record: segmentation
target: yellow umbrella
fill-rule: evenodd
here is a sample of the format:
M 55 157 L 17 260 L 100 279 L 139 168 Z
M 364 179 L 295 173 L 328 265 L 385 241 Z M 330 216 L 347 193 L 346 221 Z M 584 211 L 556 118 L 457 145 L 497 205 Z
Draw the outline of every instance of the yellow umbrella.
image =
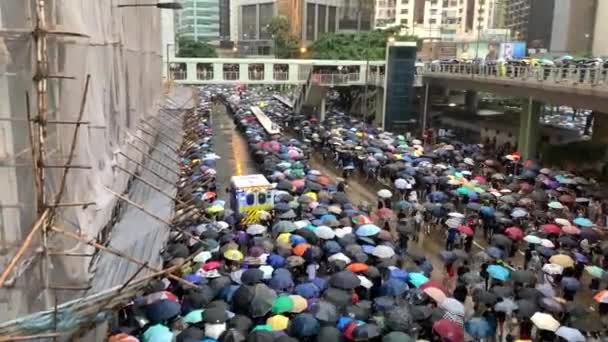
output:
M 304 194 L 303 195 L 308 197 L 314 200 L 315 201 L 319 200 L 318 199 L 318 197 L 316 193 L 312 192 L 308 192 Z
M 224 208 L 222 206 L 216 205 L 214 205 L 210 207 L 205 210 L 209 213 L 213 214 L 218 213 L 224 211 Z
M 277 237 L 276 241 L 279 242 L 286 244 L 290 244 L 290 241 L 289 241 L 291 234 L 289 233 L 282 233 Z
M 307 309 L 308 304 L 307 300 L 303 297 L 298 295 L 290 295 L 289 297 L 291 298 L 294 304 L 293 307 L 290 311 L 290 312 L 295 313 L 300 313 Z
M 559 254 L 552 256 L 549 260 L 550 262 L 561 266 L 565 268 L 572 267 L 574 266 L 574 261 L 570 256 L 563 254 Z
M 271 326 L 273 331 L 279 331 L 287 329 L 289 323 L 289 319 L 285 316 L 281 315 L 276 315 L 267 319 L 266 324 L 270 326 Z
M 239 261 L 243 259 L 244 257 L 242 253 L 238 250 L 234 249 L 229 249 L 224 252 L 224 258 L 234 261 Z

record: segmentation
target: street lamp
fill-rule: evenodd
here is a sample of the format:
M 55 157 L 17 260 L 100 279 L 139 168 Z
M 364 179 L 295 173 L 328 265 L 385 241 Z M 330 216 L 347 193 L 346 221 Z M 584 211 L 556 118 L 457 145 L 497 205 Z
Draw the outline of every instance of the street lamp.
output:
M 387 41 L 388 41 L 389 45 L 391 43 L 393 43 L 397 40 L 396 39 L 394 36 L 390 36 Z
M 136 4 L 120 4 L 116 7 L 122 8 L 131 7 L 155 7 L 160 9 L 164 9 L 179 10 L 184 8 L 180 2 L 160 2 L 158 3 Z
M 300 51 L 301 54 L 305 54 L 307 52 L 307 48 L 305 47 L 301 47 L 299 51 Z

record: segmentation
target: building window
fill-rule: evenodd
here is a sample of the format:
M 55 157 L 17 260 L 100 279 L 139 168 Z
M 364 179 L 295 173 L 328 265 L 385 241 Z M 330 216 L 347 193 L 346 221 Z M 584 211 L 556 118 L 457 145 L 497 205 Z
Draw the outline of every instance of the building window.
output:
M 318 5 L 318 25 L 317 29 L 318 33 L 318 37 L 327 32 L 326 25 L 327 10 L 327 6 L 325 5 Z
M 259 35 L 260 39 L 272 39 L 271 35 L 268 31 L 268 27 L 271 22 L 274 15 L 274 10 L 272 2 L 267 4 L 259 4 Z
M 437 20 L 435 19 L 430 19 L 429 22 L 431 24 L 436 24 L 437 22 Z
M 311 41 L 316 39 L 315 34 L 315 25 L 314 27 L 315 19 L 315 4 L 311 3 L 307 3 L 306 8 L 307 13 L 306 22 L 306 36 L 307 40 Z
M 242 35 L 241 40 L 257 40 L 256 5 L 248 5 L 246 6 L 242 6 Z
M 336 24 L 336 18 L 337 10 L 335 6 L 329 6 L 328 9 L 328 19 L 327 24 L 328 22 L 327 32 L 335 32 Z
M 403 24 L 407 25 L 408 23 L 408 19 L 402 19 L 401 18 L 400 23 Z
M 408 5 L 409 4 L 409 0 L 402 0 L 401 3 L 402 4 Z
M 403 14 L 407 14 L 409 13 L 409 9 L 401 9 L 400 13 Z
M 437 9 L 430 9 L 430 14 L 432 15 L 436 15 L 437 13 Z

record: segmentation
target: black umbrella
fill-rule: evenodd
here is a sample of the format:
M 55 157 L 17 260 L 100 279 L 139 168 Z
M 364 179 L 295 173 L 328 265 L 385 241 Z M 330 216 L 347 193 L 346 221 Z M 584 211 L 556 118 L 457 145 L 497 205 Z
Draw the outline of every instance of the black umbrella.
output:
M 512 287 L 500 286 L 495 286 L 491 289 L 492 293 L 493 293 L 500 297 L 513 297 L 514 292 Z
M 335 327 L 331 326 L 325 326 L 320 329 L 318 336 L 317 334 L 316 342 L 341 342 L 344 340 L 342 332 Z
M 357 326 L 353 331 L 353 336 L 357 340 L 368 340 L 373 339 L 381 335 L 382 334 L 381 330 L 377 325 L 373 324 L 362 324 L 364 325 Z
M 393 309 L 386 313 L 385 325 L 392 331 L 401 331 L 406 332 L 412 330 L 414 324 L 414 320 L 412 314 L 407 306 L 401 306 Z
M 302 338 L 305 337 L 314 336 L 318 334 L 320 330 L 320 326 L 319 322 L 315 319 L 313 315 L 306 313 L 296 315 L 294 319 L 291 320 L 290 329 L 290 334 L 296 337 Z
M 242 332 L 245 333 L 249 331 L 253 325 L 253 321 L 248 317 L 244 315 L 236 315 L 228 322 L 227 327 L 232 328 Z
M 348 305 L 345 310 L 345 313 L 359 320 L 365 321 L 369 319 L 371 312 L 371 301 L 370 303 L 370 307 L 360 306 L 360 302 L 356 303 L 358 304 L 352 305 Z
M 330 323 L 334 323 L 339 319 L 338 311 L 336 307 L 333 303 L 323 300 L 318 301 L 320 302 L 315 303 L 312 307 L 310 311 L 317 320 Z
M 339 272 L 330 277 L 329 283 L 334 287 L 348 290 L 353 289 L 360 286 L 361 282 L 359 278 L 358 278 L 356 274 L 350 271 L 346 270 L 346 271 Z
M 403 332 L 398 331 L 394 331 L 387 334 L 383 336 L 382 341 L 383 342 L 415 342 L 415 339 Z
M 477 303 L 481 303 L 489 305 L 493 305 L 497 302 L 499 297 L 495 294 L 491 292 L 483 290 L 478 290 L 473 293 L 473 300 Z
M 532 271 L 524 270 L 515 270 L 515 271 L 511 273 L 511 279 L 516 282 L 524 284 L 533 284 L 537 281 L 536 276 Z
M 532 317 L 532 315 L 538 311 L 538 306 L 532 301 L 527 299 L 517 300 L 516 303 L 517 305 L 516 316 L 521 319 L 524 318 L 528 318 Z
M 264 276 L 264 272 L 258 269 L 254 268 L 250 269 L 248 269 L 243 272 L 241 276 L 241 280 L 242 284 L 247 285 L 253 285 L 261 282 Z
M 340 308 L 346 307 L 351 301 L 351 296 L 347 291 L 336 288 L 330 287 L 323 294 L 323 298 L 330 302 L 331 302 Z
M 204 339 L 205 335 L 204 331 L 203 330 L 199 328 L 194 326 L 191 326 L 186 329 L 177 335 L 176 340 L 176 342 L 177 342 L 200 341 Z M 244 339 L 240 341 L 244 341 L 246 339 L 242 338 Z M 236 342 L 236 340 L 231 340 L 229 341 L 234 341 Z
M 247 342 L 272 342 L 275 340 L 274 335 L 272 332 L 265 330 L 258 330 L 251 332 L 247 337 Z
M 510 247 L 512 244 L 512 240 L 508 237 L 502 234 L 494 234 L 491 240 L 493 245 L 505 247 Z
M 422 321 L 427 319 L 431 316 L 433 309 L 426 305 L 415 305 L 413 306 L 412 306 L 410 311 L 414 320 L 417 321 Z

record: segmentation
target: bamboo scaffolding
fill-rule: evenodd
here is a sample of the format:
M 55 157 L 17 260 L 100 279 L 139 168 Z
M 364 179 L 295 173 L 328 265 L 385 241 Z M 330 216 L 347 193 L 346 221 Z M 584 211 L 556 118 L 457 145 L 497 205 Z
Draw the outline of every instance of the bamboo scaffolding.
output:
M 168 165 L 163 162 L 162 162 L 155 158 L 150 154 L 141 149 L 136 145 L 132 143 L 127 143 L 131 146 L 138 152 L 145 156 L 146 157 L 162 166 L 167 170 L 169 170 L 176 175 L 180 176 L 179 172 L 175 171 L 175 169 Z M 177 164 L 179 163 L 175 160 L 171 159 L 171 161 Z
M 141 261 L 113 248 L 105 246 L 99 243 L 96 239 L 92 238 L 79 234 L 73 233 L 54 226 L 50 228 L 53 231 L 61 234 L 94 247 L 103 251 L 117 256 L 133 263 L 137 264 L 141 266 L 146 265 L 146 262 Z M 198 286 L 180 277 L 176 276 L 172 274 L 167 274 L 168 277 L 190 287 L 198 287 Z M 162 270 L 147 265 L 146 268 L 152 271 L 157 272 L 162 272 Z
M 134 163 L 140 167 L 150 172 L 157 177 L 162 180 L 169 184 L 175 185 L 173 184 L 176 182 L 167 179 L 163 176 L 162 176 L 155 171 L 150 169 L 141 163 L 132 158 L 126 154 L 122 152 L 118 152 L 118 154 L 122 155 L 124 157 L 128 160 Z
M 183 133 L 180 129 L 170 126 L 158 118 L 158 117 L 153 116 L 149 118 L 156 120 L 155 121 L 160 125 L 163 126 L 163 127 L 173 131 L 176 133 L 181 135 Z
M 179 160 L 174 157 L 174 156 L 167 153 L 162 150 L 157 146 L 155 146 L 149 143 L 142 138 L 136 135 L 131 135 L 134 137 L 139 141 L 140 141 L 146 145 L 150 150 L 157 151 L 170 160 L 177 164 L 179 163 Z M 134 143 L 130 142 L 127 143 L 132 146 L 136 146 Z M 142 152 L 141 153 L 148 154 L 150 153 Z
M 125 196 L 121 195 L 106 187 L 104 187 L 106 191 L 110 192 L 112 194 L 116 197 L 125 202 L 133 206 L 143 212 L 147 214 L 158 221 L 179 232 L 189 237 L 198 242 L 202 242 L 199 237 L 181 228 L 179 228 L 172 223 L 152 213 L 144 207 L 138 203 L 134 202 Z
M 158 142 L 163 145 L 170 149 L 173 152 L 177 154 L 179 151 L 178 152 L 178 147 L 171 145 L 161 139 L 158 139 Z M 153 136 L 151 137 L 156 137 L 157 135 L 150 132 L 140 126 L 138 126 L 137 129 L 148 135 Z
M 182 143 L 176 140 L 172 137 L 163 132 L 159 129 L 159 127 L 154 126 L 149 122 L 145 120 L 140 121 L 157 131 L 157 135 L 158 134 L 178 146 Z M 137 129 L 141 129 L 143 128 L 139 128 Z
M 159 187 L 148 181 L 142 177 L 118 165 L 115 165 L 115 167 L 124 172 L 144 183 L 165 196 L 170 199 L 183 205 L 188 205 L 183 201 L 167 193 L 163 190 L 159 188 Z

